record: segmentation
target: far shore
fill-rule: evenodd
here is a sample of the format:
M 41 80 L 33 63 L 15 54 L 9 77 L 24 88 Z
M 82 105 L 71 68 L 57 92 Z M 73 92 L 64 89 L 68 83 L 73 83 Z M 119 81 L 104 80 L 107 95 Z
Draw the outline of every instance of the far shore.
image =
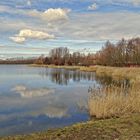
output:
M 71 70 L 78 70 L 88 72 L 96 72 L 96 75 L 99 76 L 107 76 L 111 77 L 115 80 L 124 79 L 129 79 L 132 84 L 135 83 L 139 83 L 140 81 L 140 67 L 118 67 L 102 66 L 97 65 L 93 66 L 68 66 L 66 65 L 62 66 L 58 65 L 54 65 L 38 64 L 32 64 L 27 66 L 35 67 L 39 67 L 56 68 L 61 68 Z

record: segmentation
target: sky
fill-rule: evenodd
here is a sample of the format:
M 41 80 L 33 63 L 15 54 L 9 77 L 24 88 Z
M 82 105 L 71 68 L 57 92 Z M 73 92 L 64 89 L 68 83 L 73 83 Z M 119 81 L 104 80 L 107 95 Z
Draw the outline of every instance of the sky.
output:
M 68 47 L 72 53 L 74 51 L 85 52 L 95 52 L 102 48 L 102 47 L 107 40 L 109 40 L 115 43 L 122 38 L 128 39 L 134 37 L 140 37 L 140 0 L 0 0 L 0 58 L 17 57 L 26 56 L 35 56 L 43 54 L 47 55 L 50 49 L 58 47 Z

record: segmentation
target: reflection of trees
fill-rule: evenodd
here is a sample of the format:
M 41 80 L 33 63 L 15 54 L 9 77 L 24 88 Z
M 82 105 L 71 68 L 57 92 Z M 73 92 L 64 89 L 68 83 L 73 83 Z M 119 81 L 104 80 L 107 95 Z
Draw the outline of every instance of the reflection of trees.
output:
M 58 84 L 67 85 L 71 79 L 72 80 L 75 82 L 80 82 L 82 80 L 93 80 L 94 78 L 94 73 L 88 72 L 75 71 L 71 71 L 63 69 L 53 69 L 50 74 L 52 82 L 54 82 Z
M 70 78 L 70 75 L 68 74 L 69 73 L 63 70 L 59 70 L 53 69 L 50 73 L 50 75 L 49 75 L 51 79 L 51 81 L 60 85 L 65 85 L 63 84 L 67 85 Z
M 87 72 L 77 71 L 79 70 L 74 71 L 62 69 L 46 69 L 48 70 L 41 72 L 43 73 L 40 73 L 43 77 L 46 76 L 50 78 L 52 82 L 53 82 L 60 85 L 67 85 L 71 80 L 75 82 L 80 82 L 82 80 L 86 80 L 90 81 L 94 80 L 95 74 L 96 73 L 91 72 Z
M 75 70 L 75 71 L 63 69 L 50 69 L 46 68 L 48 69 L 44 69 L 38 73 L 43 77 L 49 77 L 51 80 L 53 82 L 60 85 L 67 85 L 71 80 L 75 82 L 80 82 L 82 80 L 95 81 L 100 85 L 110 85 L 112 84 L 118 86 L 128 86 L 129 88 L 130 84 L 130 83 L 128 79 L 118 79 L 116 80 L 109 76 L 98 76 L 93 72 L 86 72 Z

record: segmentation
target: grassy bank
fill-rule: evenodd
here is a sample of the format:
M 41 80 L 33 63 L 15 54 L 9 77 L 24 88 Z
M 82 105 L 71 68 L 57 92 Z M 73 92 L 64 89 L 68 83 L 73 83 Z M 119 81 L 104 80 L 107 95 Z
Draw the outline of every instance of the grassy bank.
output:
M 70 127 L 66 127 L 62 129 L 52 130 L 46 132 L 33 134 L 21 136 L 10 137 L 0 138 L 2 140 L 104 140 L 139 140 L 140 138 L 140 114 L 135 114 L 131 115 L 126 115 L 119 118 L 114 118 L 103 120 L 89 121 L 89 122 L 77 124 Z
M 61 66 L 57 65 L 59 66 L 55 65 L 44 65 L 36 64 L 32 64 L 27 66 L 34 67 L 42 67 L 53 68 L 57 68 L 61 69 L 59 68 L 63 69 L 76 70 L 80 69 L 80 66 Z

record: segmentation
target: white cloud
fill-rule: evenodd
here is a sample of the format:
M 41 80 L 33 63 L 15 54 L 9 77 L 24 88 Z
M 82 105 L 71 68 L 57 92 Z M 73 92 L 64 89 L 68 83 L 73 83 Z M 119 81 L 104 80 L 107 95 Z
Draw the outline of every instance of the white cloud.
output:
M 20 44 L 24 43 L 26 39 L 23 37 L 16 36 L 14 37 L 10 37 L 11 40 L 15 42 Z
M 47 10 L 43 13 L 42 14 L 42 18 L 47 20 L 50 21 L 63 20 L 67 19 L 68 17 L 67 16 L 67 12 L 68 14 L 69 10 L 59 8 L 57 9 L 53 9 L 51 8 Z
M 48 22 L 57 21 L 63 21 L 68 19 L 68 14 L 71 10 L 70 9 L 54 8 L 55 9 L 51 8 L 50 8 L 44 11 L 39 11 L 35 9 L 22 9 L 20 5 L 20 7 L 18 6 L 15 7 L 17 8 L 13 8 L 8 6 L 4 6 L 0 5 L 0 13 L 4 13 L 5 12 L 11 14 L 19 14 L 24 16 L 28 16 L 38 18 L 42 20 L 44 20 Z M 30 5 L 32 4 L 30 0 L 28 0 L 27 3 L 28 6 L 32 6 Z
M 48 22 L 55 21 L 67 20 L 68 19 L 68 15 L 67 15 L 70 11 L 70 9 L 63 9 L 59 8 L 55 9 L 51 8 L 43 12 L 41 12 L 36 10 L 28 11 L 28 15 L 31 16 L 40 18 L 40 19 L 48 21 Z
M 14 42 L 18 43 L 22 43 L 26 41 L 26 39 L 36 39 L 40 40 L 53 39 L 55 38 L 55 36 L 47 33 L 45 32 L 39 31 L 28 29 L 23 29 L 18 32 L 20 33 L 14 36 L 15 37 L 10 37 L 10 40 L 11 38 Z
M 18 36 L 21 37 L 29 38 L 36 39 L 40 39 L 41 40 L 46 39 L 53 39 L 54 37 L 54 35 L 51 35 L 47 33 L 41 31 L 37 31 L 28 29 L 24 29 L 20 31 Z
M 129 12 L 125 11 L 120 11 L 122 12 L 103 13 L 99 12 L 94 13 L 90 13 L 84 14 L 80 13 L 73 15 L 73 19 L 63 25 L 59 25 L 59 30 L 61 30 L 62 31 L 58 33 L 60 34 L 61 32 L 61 36 L 66 36 L 70 38 L 79 39 L 98 40 L 117 40 L 123 38 L 129 38 L 133 37 L 140 36 L 139 30 L 140 30 L 139 22 L 140 20 L 140 14 L 138 13 Z
M 0 31 L 3 32 L 8 32 L 9 30 L 13 32 L 16 32 L 21 29 L 29 29 L 33 30 L 42 31 L 46 33 L 50 33 L 54 34 L 58 37 L 62 37 L 74 39 L 101 40 L 103 39 L 116 40 L 123 38 L 123 37 L 128 38 L 134 37 L 136 36 L 140 36 L 139 30 L 140 30 L 139 22 L 140 20 L 140 14 L 138 13 L 131 12 L 125 11 L 119 11 L 121 12 L 104 13 L 100 12 L 88 13 L 82 14 L 84 13 L 72 13 L 70 18 L 69 18 L 68 22 L 64 22 L 63 24 L 59 24 L 56 22 L 51 23 L 47 24 L 46 21 L 41 21 L 35 20 L 35 22 L 28 20 L 30 19 L 25 19 L 23 22 L 18 20 L 9 19 L 8 22 L 1 20 L 0 27 Z M 13 36 L 15 37 L 24 37 L 25 41 L 29 38 L 37 39 L 38 37 L 38 36 L 34 35 L 34 37 L 30 37 L 33 35 L 28 35 L 26 32 L 26 34 L 21 30 L 23 32 L 19 32 L 18 35 Z M 43 37 L 39 37 L 41 39 L 43 39 Z M 70 44 L 64 44 L 68 46 Z M 9 36 L 11 36 L 10 34 L 9 32 Z M 15 38 L 18 39 L 19 41 L 19 38 Z M 15 24 L 18 23 L 20 24 Z M 52 45 L 55 46 L 57 45 Z
M 94 10 L 98 9 L 99 6 L 95 3 L 94 3 L 87 8 L 90 10 Z
M 49 34 L 48 35 L 50 36 L 46 38 L 46 33 L 51 33 L 56 35 L 56 36 L 64 38 L 79 39 L 86 39 L 90 40 L 92 39 L 96 40 L 105 39 L 113 39 L 117 40 L 123 37 L 129 38 L 130 37 L 140 36 L 139 32 L 140 28 L 139 24 L 140 16 L 139 12 L 123 11 L 105 12 L 107 13 L 99 12 L 88 12 L 84 13 L 76 12 L 71 12 L 70 16 L 69 13 L 69 10 L 59 8 L 57 9 L 49 9 L 45 11 L 31 10 L 20 9 L 17 10 L 11 9 L 11 13 L 16 15 L 18 12 L 18 14 L 23 16 L 25 18 L 21 19 L 23 18 L 18 19 L 14 17 L 11 18 L 7 17 L 0 17 L 1 22 L 0 25 L 0 30 L 1 34 L 5 33 L 9 34 L 5 37 L 10 36 L 11 36 L 11 33 L 15 33 L 19 31 L 20 32 L 16 35 L 9 38 L 18 43 L 22 43 L 26 41 L 28 39 L 38 39 L 42 40 L 43 39 L 54 38 L 54 36 Z M 107 1 L 99 0 L 94 1 L 100 6 L 100 5 L 111 4 L 118 3 L 122 4 L 124 3 L 128 5 L 139 5 L 140 2 L 137 0 L 123 0 L 125 1 L 117 0 L 105 0 Z M 8 10 L 10 8 L 1 6 L 0 8 L 0 12 Z M 31 33 L 30 32 L 33 31 L 43 31 L 45 34 L 37 35 L 37 32 Z M 68 22 L 64 22 L 59 23 L 58 21 L 62 21 L 64 20 Z M 20 29 L 30 29 L 30 31 L 23 30 L 23 31 Z M 67 20 L 69 14 L 69 20 Z M 64 13 L 66 14 L 61 14 Z M 68 45 L 70 44 L 65 44 Z
M 27 3 L 28 6 L 31 6 L 32 2 L 31 4 L 31 0 L 28 0 Z

